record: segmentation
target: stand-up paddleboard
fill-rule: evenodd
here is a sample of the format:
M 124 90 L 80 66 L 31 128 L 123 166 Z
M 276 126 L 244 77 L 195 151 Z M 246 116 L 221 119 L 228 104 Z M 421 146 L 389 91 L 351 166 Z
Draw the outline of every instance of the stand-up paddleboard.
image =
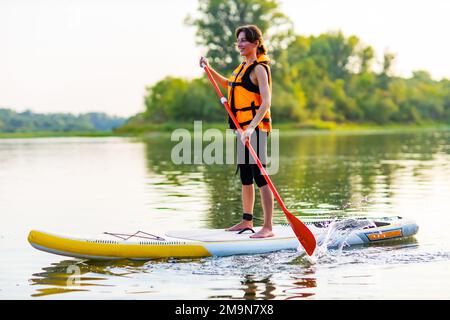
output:
M 55 234 L 39 231 L 30 231 L 28 239 L 31 245 L 37 249 L 54 254 L 78 258 L 100 260 L 115 260 L 120 259 L 147 260 L 159 258 L 186 258 L 216 256 L 223 256 L 266 253 L 283 250 L 296 250 L 299 246 L 299 242 L 292 229 L 289 225 L 278 225 L 273 228 L 275 237 L 259 239 L 250 238 L 251 230 L 242 233 L 226 231 L 222 229 L 206 229 L 171 231 L 161 236 L 157 236 L 141 231 L 132 234 L 104 233 L 97 237 L 75 237 Z M 377 218 L 366 224 L 362 224 L 348 234 L 335 234 L 333 239 L 328 238 L 334 221 L 311 222 L 306 224 L 316 238 L 319 245 L 327 240 L 327 247 L 351 246 L 364 245 L 408 238 L 416 234 L 418 230 L 416 222 L 398 217 L 388 217 L 386 218 Z M 261 228 L 253 228 L 256 232 Z

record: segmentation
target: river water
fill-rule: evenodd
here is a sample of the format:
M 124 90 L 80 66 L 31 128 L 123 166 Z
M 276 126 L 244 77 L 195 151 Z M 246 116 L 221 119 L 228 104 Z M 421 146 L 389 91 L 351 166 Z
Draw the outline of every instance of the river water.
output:
M 419 232 L 412 240 L 387 245 L 328 251 L 313 260 L 296 251 L 284 251 L 269 254 L 196 259 L 171 259 L 142 262 L 92 262 L 53 255 L 35 250 L 27 242 L 27 234 L 32 228 L 69 234 L 98 234 L 104 231 L 129 232 L 140 230 L 159 234 L 172 229 L 207 228 L 224 228 L 238 221 L 241 215 L 240 184 L 234 165 L 174 164 L 170 157 L 175 143 L 169 134 L 153 134 L 144 139 L 112 137 L 108 138 L 62 138 L 0 139 L 0 298 L 5 299 L 450 299 L 450 130 L 391 130 L 382 132 L 296 132 L 280 133 L 278 172 L 272 178 L 289 210 L 301 218 L 349 218 L 357 216 L 399 216 L 414 219 L 420 227 Z M 274 223 L 286 223 L 284 215 L 276 203 Z M 262 218 L 260 202 L 257 196 L 255 207 L 255 218 Z M 73 277 L 75 269 L 80 276 Z

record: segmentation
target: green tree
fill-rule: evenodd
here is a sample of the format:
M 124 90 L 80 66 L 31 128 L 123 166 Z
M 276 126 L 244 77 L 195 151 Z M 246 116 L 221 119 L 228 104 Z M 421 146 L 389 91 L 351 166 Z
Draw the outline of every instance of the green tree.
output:
M 109 116 L 103 113 L 92 113 L 76 115 L 65 113 L 42 114 L 33 112 L 29 110 L 18 113 L 9 109 L 0 109 L 0 132 L 59 132 L 82 131 L 109 131 L 123 124 L 127 120 L 123 118 Z
M 444 112 L 442 121 L 443 120 L 449 122 L 450 122 L 450 80 L 448 79 L 444 79 L 440 81 L 440 86 L 443 93 L 443 100 Z
M 373 61 L 375 56 L 375 52 L 373 48 L 370 46 L 369 46 L 362 48 L 357 54 L 360 61 L 360 68 L 359 73 L 362 74 L 367 73 L 371 71 Z
M 341 31 L 321 35 L 316 38 L 312 38 L 310 50 L 310 55 L 314 56 L 317 64 L 320 68 L 326 70 L 329 76 L 332 80 L 341 79 L 347 79 L 347 75 L 349 74 L 349 66 L 352 57 L 356 57 L 357 55 L 355 50 L 360 40 L 355 36 L 345 37 Z
M 396 58 L 394 54 L 389 52 L 385 52 L 383 56 L 382 69 L 382 71 L 379 76 L 379 86 L 383 89 L 387 89 L 390 79 L 392 75 L 392 69 L 395 59 Z
M 274 0 L 199 0 L 198 17 L 194 17 L 188 16 L 185 21 L 187 25 L 196 27 L 197 44 L 207 49 L 206 55 L 217 70 L 225 74 L 230 73 L 230 67 L 237 66 L 240 62 L 240 58 L 235 46 L 236 39 L 235 34 L 236 28 L 243 25 L 253 24 L 258 26 L 262 31 L 272 59 L 276 62 L 277 58 L 282 50 L 288 45 L 293 33 L 291 20 L 279 10 L 279 6 L 278 1 Z
M 147 88 L 147 93 L 145 100 L 146 110 L 143 115 L 144 119 L 154 123 L 161 123 L 171 121 L 181 121 L 183 122 L 197 120 L 208 120 L 215 121 L 225 119 L 225 115 L 218 102 L 216 97 L 212 94 L 209 82 L 205 79 L 195 79 L 191 81 L 179 78 L 167 77 L 157 83 L 153 86 Z
M 395 55 L 389 52 L 384 53 L 381 71 L 375 72 L 373 68 L 375 52 L 372 47 L 364 44 L 355 36 L 346 36 L 340 31 L 313 36 L 293 35 L 291 22 L 278 8 L 278 2 L 269 0 L 199 0 L 199 15 L 195 18 L 187 18 L 188 24 L 197 28 L 197 42 L 208 50 L 208 56 L 217 70 L 225 74 L 239 63 L 239 56 L 233 45 L 235 41 L 234 31 L 237 26 L 248 24 L 256 24 L 261 28 L 272 50 L 270 55 L 276 62 L 272 72 L 273 82 L 272 111 L 275 126 L 277 121 L 289 121 L 302 122 L 310 120 L 320 120 L 340 122 L 350 121 L 373 122 L 381 124 L 392 122 L 450 121 L 450 80 L 436 82 L 427 71 L 415 71 L 410 79 L 394 76 L 392 68 L 395 61 Z M 142 117 L 151 122 L 205 120 L 220 120 L 226 118 L 219 106 L 207 80 L 203 77 L 191 81 L 169 77 L 148 88 L 148 92 L 145 99 L 147 108 Z

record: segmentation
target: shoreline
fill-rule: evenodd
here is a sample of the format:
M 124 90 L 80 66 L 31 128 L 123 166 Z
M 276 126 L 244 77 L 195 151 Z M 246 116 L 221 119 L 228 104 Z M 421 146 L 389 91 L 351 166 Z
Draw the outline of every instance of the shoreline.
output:
M 397 124 L 379 125 L 367 123 L 365 124 L 356 124 L 352 123 L 338 124 L 331 122 L 316 122 L 314 123 L 301 124 L 293 123 L 283 123 L 275 124 L 273 128 L 288 133 L 298 132 L 307 133 L 340 133 L 351 132 L 355 133 L 360 132 L 392 132 L 403 131 L 434 130 L 445 131 L 450 130 L 450 124 L 444 123 L 405 124 Z M 77 137 L 144 137 L 148 135 L 169 133 L 177 129 L 185 129 L 189 131 L 194 131 L 194 123 L 173 123 L 157 124 L 150 124 L 143 127 L 120 128 L 114 131 L 104 132 L 8 132 L 0 132 L 0 139 L 40 138 Z M 202 123 L 202 130 L 215 129 L 225 131 L 228 127 L 227 123 L 222 122 L 220 123 Z
M 79 137 L 107 137 L 122 136 L 124 135 L 119 135 L 113 132 L 54 132 L 50 131 L 48 132 L 0 132 L 0 139 L 12 139 L 35 138 L 46 138 Z

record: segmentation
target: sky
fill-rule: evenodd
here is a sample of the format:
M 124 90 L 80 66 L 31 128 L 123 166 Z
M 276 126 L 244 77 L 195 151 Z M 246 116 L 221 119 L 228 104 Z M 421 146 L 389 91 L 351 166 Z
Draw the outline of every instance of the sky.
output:
M 195 29 L 184 24 L 185 17 L 189 14 L 195 15 L 199 0 L 0 0 L 0 108 L 8 108 L 20 112 L 27 110 L 44 113 L 55 112 L 68 112 L 76 114 L 87 112 L 103 112 L 113 115 L 129 117 L 144 110 L 145 88 L 170 75 L 179 77 L 192 78 L 202 76 L 202 70 L 198 66 L 199 57 L 206 52 L 195 44 Z M 317 35 L 330 31 L 342 30 L 346 36 L 357 35 L 364 44 L 373 46 L 380 62 L 385 49 L 397 55 L 393 73 L 400 76 L 409 77 L 413 70 L 428 70 L 434 79 L 450 78 L 450 44 L 448 40 L 450 0 L 279 0 L 281 10 L 293 20 L 296 33 L 304 35 Z

